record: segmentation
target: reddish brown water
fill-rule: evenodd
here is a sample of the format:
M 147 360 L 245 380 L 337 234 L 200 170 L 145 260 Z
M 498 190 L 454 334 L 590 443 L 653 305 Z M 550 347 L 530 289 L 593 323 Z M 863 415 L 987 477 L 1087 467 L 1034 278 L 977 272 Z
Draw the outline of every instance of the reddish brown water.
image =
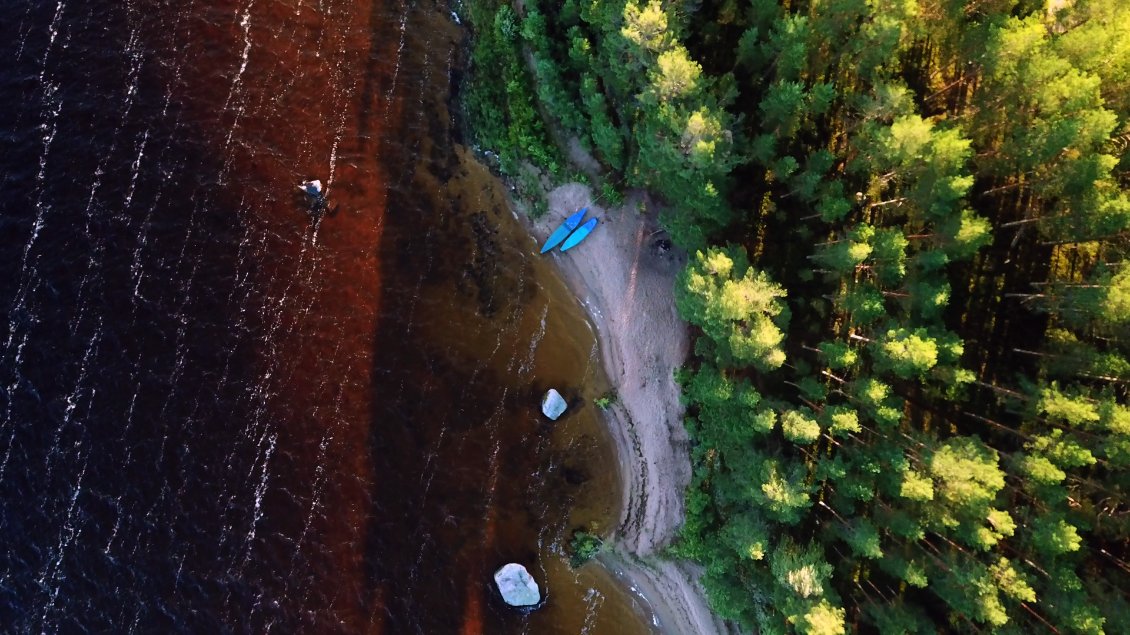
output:
M 456 144 L 450 100 L 463 35 L 445 3 L 288 0 L 57 2 L 0 4 L 15 32 L 3 42 L 4 152 L 0 263 L 10 275 L 0 283 L 8 324 L 0 366 L 3 415 L 0 439 L 0 537 L 9 548 L 0 562 L 0 620 L 5 631 L 491 633 L 646 633 L 637 603 L 592 565 L 571 573 L 562 550 L 573 527 L 611 523 L 619 497 L 611 452 L 590 400 L 604 390 L 593 336 L 577 306 L 512 219 L 500 186 Z M 548 591 L 547 605 L 529 615 L 509 610 L 493 592 L 490 574 L 508 560 L 525 563 Z M 331 211 L 314 224 L 295 185 L 315 176 L 327 184 Z M 553 425 L 538 416 L 538 399 L 552 385 L 576 400 L 570 415 Z

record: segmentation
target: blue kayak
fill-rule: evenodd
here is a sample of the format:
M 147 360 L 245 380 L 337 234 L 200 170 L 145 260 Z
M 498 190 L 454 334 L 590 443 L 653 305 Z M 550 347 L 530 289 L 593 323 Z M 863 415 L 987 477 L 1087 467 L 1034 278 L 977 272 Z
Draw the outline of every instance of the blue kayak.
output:
M 563 252 L 579 244 L 596 226 L 598 222 L 597 218 L 591 218 L 583 225 L 576 230 L 564 243 L 561 248 Z
M 551 250 L 563 241 L 580 223 L 583 217 L 587 211 L 587 207 L 580 210 L 569 217 L 551 234 L 543 246 L 540 253 L 543 254 Z

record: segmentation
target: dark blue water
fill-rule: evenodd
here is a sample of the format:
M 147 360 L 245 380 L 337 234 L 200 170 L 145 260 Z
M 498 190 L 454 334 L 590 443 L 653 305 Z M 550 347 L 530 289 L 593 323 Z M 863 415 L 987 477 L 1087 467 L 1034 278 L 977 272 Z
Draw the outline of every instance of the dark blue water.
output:
M 0 435 L 0 530 L 4 544 L 0 605 L 6 629 L 14 632 L 259 630 L 274 622 L 290 626 L 318 621 L 278 602 L 284 594 L 326 594 L 301 581 L 331 566 L 284 548 L 292 524 L 267 522 L 269 495 L 288 459 L 280 455 L 282 431 L 270 420 L 271 383 L 258 350 L 270 337 L 265 311 L 284 311 L 267 296 L 254 209 L 210 126 L 235 119 L 231 106 L 205 117 L 191 91 L 197 62 L 210 65 L 208 77 L 232 87 L 242 60 L 184 55 L 204 48 L 190 41 L 204 31 L 191 3 L 8 3 L 3 60 L 4 117 L 2 278 L 0 301 L 8 316 L 0 359 L 3 417 Z M 308 507 L 314 489 L 304 486 L 293 502 Z M 310 600 L 312 607 L 334 601 L 325 597 Z
M 463 35 L 445 2 L 408 3 L 325 0 L 0 2 L 5 19 L 0 34 L 0 147 L 0 309 L 6 318 L 0 334 L 0 632 L 491 632 L 638 632 L 634 608 L 612 585 L 562 567 L 573 501 L 618 501 L 591 411 L 553 430 L 536 417 L 537 396 L 553 381 L 594 375 L 594 344 L 568 302 L 531 262 L 495 181 L 456 151 L 451 91 Z M 552 580 L 556 599 L 532 617 L 507 611 L 490 592 L 489 573 L 511 559 Z M 329 213 L 312 219 L 296 184 L 316 176 L 329 187 Z

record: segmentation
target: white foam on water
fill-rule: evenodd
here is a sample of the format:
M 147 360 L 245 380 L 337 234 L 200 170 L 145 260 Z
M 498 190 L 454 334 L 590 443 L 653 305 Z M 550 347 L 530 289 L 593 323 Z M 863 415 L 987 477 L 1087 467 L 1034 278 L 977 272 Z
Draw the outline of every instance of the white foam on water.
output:
M 140 294 L 140 287 L 144 277 L 142 269 L 142 259 L 143 252 L 148 243 L 148 235 L 154 212 L 161 203 L 164 193 L 163 189 L 157 188 L 153 203 L 147 208 L 145 216 L 137 227 L 136 234 L 138 238 L 136 247 L 133 252 L 133 259 L 131 263 L 131 278 L 134 282 L 131 300 L 133 317 L 137 315 L 137 302 L 143 299 Z M 164 102 L 161 113 L 162 118 L 166 117 L 172 100 L 173 89 L 180 81 L 182 69 L 179 57 L 178 62 L 172 73 L 173 77 L 166 85 Z M 171 178 L 175 171 L 167 169 L 161 169 L 166 178 Z M 147 140 L 149 131 L 147 127 L 146 134 Z
M 549 302 L 543 304 L 543 308 L 539 323 L 538 331 L 532 335 L 528 348 L 526 358 L 519 367 L 519 374 L 526 377 L 532 373 L 538 346 L 546 334 L 547 320 L 549 309 Z
M 17 63 L 21 61 L 26 47 L 27 40 L 33 30 L 30 28 L 24 28 L 32 9 L 36 6 L 35 3 L 27 2 L 25 5 L 24 13 L 20 20 L 20 23 L 16 30 L 22 34 L 18 39 L 18 45 L 14 58 Z
M 103 554 L 110 555 L 113 544 L 116 539 L 120 529 L 123 514 L 121 504 L 121 497 L 114 499 L 115 517 L 115 521 L 111 533 L 103 550 Z
M 334 182 L 339 148 L 347 127 L 347 115 L 349 108 L 344 104 L 338 102 L 339 98 L 344 98 L 348 102 L 351 96 L 357 92 L 358 76 L 352 74 L 347 76 L 343 72 L 343 64 L 337 63 L 332 66 L 333 75 L 332 82 L 334 89 L 335 108 L 338 117 L 335 127 L 329 162 L 329 172 L 327 178 L 327 192 Z M 336 51 L 337 59 L 345 59 L 348 54 L 344 40 Z M 323 9 L 319 2 L 319 11 L 328 15 L 332 13 L 330 8 Z M 347 87 L 346 78 L 353 80 Z M 321 50 L 315 54 L 320 57 Z
M 65 451 L 61 446 L 60 442 L 64 429 L 72 422 L 76 408 L 83 395 L 87 390 L 86 385 L 89 370 L 98 370 L 93 362 L 102 338 L 102 318 L 99 317 L 97 326 L 84 352 L 78 375 L 71 390 L 65 398 L 65 406 L 62 419 L 55 429 L 52 446 L 48 452 L 45 463 L 45 472 L 49 479 L 53 472 L 55 458 Z M 93 402 L 95 391 L 91 389 L 89 395 L 89 402 Z
M 248 310 L 254 294 L 248 293 L 248 288 L 251 271 L 247 264 L 253 259 L 247 255 L 249 249 L 254 250 L 251 246 L 252 230 L 245 224 L 244 233 L 240 239 L 237 251 L 235 270 L 233 276 L 233 283 L 226 302 L 227 307 L 236 304 L 236 298 L 238 293 L 238 312 L 230 324 L 232 332 L 244 332 L 248 319 Z M 216 393 L 227 385 L 235 349 L 230 347 L 226 353 L 222 370 L 219 374 L 215 386 Z M 243 206 L 242 200 L 239 209 L 242 212 Z
M 498 483 L 500 468 L 499 458 L 502 445 L 502 439 L 499 433 L 499 423 L 504 414 L 504 405 L 508 396 L 509 388 L 507 385 L 498 399 L 498 406 L 487 422 L 489 427 L 491 438 L 490 468 L 485 499 L 485 509 L 493 509 Z
M 264 358 L 270 360 L 259 376 L 250 392 L 246 394 L 250 412 L 240 433 L 243 439 L 255 442 L 262 457 L 263 441 L 268 433 L 268 425 L 264 421 L 268 413 L 268 406 L 278 397 L 272 389 L 272 378 L 286 370 L 280 366 L 286 361 L 276 349 L 279 333 L 287 323 L 284 318 L 304 309 L 309 312 L 309 306 L 302 306 L 300 297 L 292 298 L 292 289 L 296 282 L 309 278 L 312 274 L 304 275 L 317 267 L 311 243 L 304 243 L 294 269 L 285 275 L 286 281 L 281 294 L 254 306 L 259 308 L 259 319 L 267 328 L 259 337 Z M 252 256 L 266 250 L 267 238 L 262 236 L 253 244 L 250 233 L 246 233 L 241 242 L 239 261 L 241 273 L 237 279 L 250 280 L 250 272 L 243 267 L 246 246 L 251 246 Z M 243 299 L 240 304 L 240 321 L 244 324 L 254 297 L 263 297 L 260 293 L 242 293 Z M 226 497 L 229 505 L 236 505 L 240 492 L 228 493 L 226 486 L 220 497 Z M 238 450 L 237 445 L 233 443 L 226 459 L 226 465 L 232 465 Z M 255 526 L 254 521 L 245 542 L 248 556 Z M 275 445 L 273 439 L 264 462 L 268 460 Z M 260 462 L 258 457 L 253 463 L 249 478 L 253 476 L 255 466 Z M 237 283 L 234 293 L 238 290 L 245 291 L 243 283 Z M 316 290 L 311 290 L 308 305 L 316 295 Z M 223 377 L 227 376 L 230 367 L 226 362 Z M 289 323 L 289 329 L 295 328 L 295 323 Z M 274 280 L 265 283 L 272 286 Z M 263 480 L 260 487 L 267 486 Z M 225 535 L 231 530 L 227 527 Z
M 64 0 L 58 0 L 55 12 L 49 27 L 49 39 L 41 65 L 41 70 L 39 78 L 41 84 L 43 84 L 45 79 L 47 63 L 49 59 L 55 42 L 59 33 L 59 28 L 65 6 Z
M 489 430 L 491 447 L 489 458 L 489 472 L 484 495 L 483 506 L 489 516 L 493 512 L 499 480 L 500 468 L 500 456 L 502 445 L 502 439 L 499 433 L 500 423 L 505 414 L 504 408 L 510 387 L 504 387 L 496 408 L 486 422 L 486 426 Z M 417 556 L 413 565 L 408 574 L 409 588 L 415 583 L 418 578 L 417 574 L 426 551 L 432 548 L 425 536 L 418 540 Z M 483 548 L 490 547 L 485 543 L 488 539 L 489 526 L 492 521 L 487 519 L 488 529 L 481 534 Z
M 132 427 L 134 414 L 137 401 L 141 388 L 141 381 L 139 380 L 135 382 L 134 391 L 131 397 L 129 405 L 126 412 L 122 437 L 125 438 Z M 139 359 L 137 365 L 140 368 L 140 359 L 141 355 L 139 352 Z
M 146 605 L 138 601 L 134 614 L 134 616 L 127 631 L 127 635 L 132 635 L 137 631 L 139 627 L 141 614 Z
M 8 436 L 3 458 L 0 462 L 0 481 L 3 481 L 8 463 L 10 459 L 12 450 L 15 443 L 15 439 L 16 431 L 14 426 Z
M 329 173 L 327 177 L 327 194 L 329 189 L 333 185 L 336 173 L 336 167 L 339 147 L 346 130 L 347 124 L 346 114 L 349 109 L 342 107 L 337 108 L 338 119 L 331 148 L 329 163 Z M 335 72 L 335 85 L 340 85 L 340 72 Z M 335 71 L 340 71 L 340 65 L 335 65 Z M 344 50 L 340 53 L 344 56 Z
M 59 88 L 58 84 L 48 82 L 43 84 L 45 100 L 51 102 L 53 107 L 44 114 L 44 120 L 40 123 L 39 128 L 44 131 L 36 176 L 36 215 L 31 234 L 24 246 L 21 264 L 21 273 L 26 273 L 31 252 L 45 223 L 45 218 L 50 209 L 50 205 L 44 201 L 45 192 L 46 170 L 51 147 L 57 133 L 57 122 L 63 107 L 63 100 L 54 98 Z M 18 293 L 16 297 L 21 297 L 24 293 Z M 26 292 L 26 288 L 22 288 L 21 292 Z
M 261 507 L 263 498 L 267 490 L 270 473 L 269 465 L 275 449 L 277 440 L 277 433 L 271 433 L 268 438 L 266 434 L 261 441 L 266 440 L 268 444 L 262 460 L 259 482 L 254 491 L 253 516 L 245 540 L 244 566 L 249 561 L 252 554 L 258 523 L 261 519 L 263 514 Z
M 249 54 L 251 49 L 250 26 L 251 22 L 250 15 L 250 11 L 255 2 L 250 2 L 246 8 L 240 23 L 244 33 L 244 47 L 241 59 L 241 65 L 237 75 L 237 80 L 242 77 L 248 65 L 249 59 Z
M 201 261 L 205 259 L 200 253 L 190 259 L 192 266 L 179 289 L 180 304 L 176 308 L 172 315 L 179 323 L 176 330 L 174 366 L 167 381 L 170 387 L 157 417 L 167 429 L 168 425 L 168 410 L 178 392 L 180 377 L 186 364 L 188 344 L 187 335 L 190 319 L 185 310 L 193 297 L 194 285 Z M 177 267 L 178 271 L 184 259 L 195 218 L 195 207 L 181 252 Z M 168 434 L 163 434 L 155 463 L 158 469 L 163 461 L 168 438 Z
M 92 213 L 95 197 L 98 190 L 101 186 L 101 178 L 104 174 L 104 165 L 105 159 L 103 159 L 95 169 L 93 176 L 94 178 L 88 193 L 88 200 L 84 210 L 84 214 L 87 219 L 87 234 L 89 235 L 90 218 Z M 110 152 L 114 151 L 112 145 Z
M 432 445 L 432 450 L 426 454 L 422 470 L 421 505 L 426 506 L 433 480 L 440 466 L 435 464 L 435 459 L 439 456 L 445 442 L 448 429 L 447 420 L 443 418 L 435 441 Z M 472 371 L 464 386 L 459 402 L 466 401 L 469 392 L 473 390 L 482 371 L 487 365 L 484 361 Z M 455 518 L 449 514 L 444 522 L 455 522 Z M 422 550 L 418 555 L 416 565 L 418 567 L 423 554 Z M 423 391 L 426 395 L 430 391 L 425 387 Z M 477 334 L 470 335 L 473 339 Z
M 240 18 L 240 25 L 243 31 L 244 46 L 241 53 L 240 66 L 230 85 L 228 95 L 225 100 L 222 110 L 228 110 L 233 99 L 241 87 L 243 74 L 246 70 L 249 63 L 249 59 L 252 46 L 250 31 L 251 25 L 251 10 L 255 2 L 251 1 L 243 10 L 242 16 Z
M 220 112 L 226 112 L 230 110 L 234 98 L 241 93 L 243 75 L 247 69 L 252 48 L 251 27 L 251 12 L 255 2 L 251 0 L 243 10 L 240 20 L 240 25 L 243 31 L 244 46 L 241 53 L 240 66 L 230 85 L 229 93 Z M 222 185 L 226 182 L 226 177 L 232 166 L 232 155 L 231 148 L 235 133 L 238 128 L 247 104 L 241 102 L 235 112 L 225 143 L 225 160 L 216 182 Z
M 19 341 L 15 348 L 16 352 L 13 361 L 13 368 L 12 370 L 13 378 L 7 387 L 7 391 L 9 395 L 14 395 L 19 387 L 23 378 L 20 371 L 21 365 L 22 353 L 27 343 L 29 337 L 28 332 L 24 331 L 19 334 Z M 11 422 L 12 406 L 13 400 L 9 397 L 6 401 L 4 421 L 4 427 L 8 426 Z M 0 477 L 2 477 L 7 464 L 8 454 L 6 453 L 3 463 L 0 467 Z M 8 343 L 10 348 L 12 341 L 12 332 L 10 331 Z M 16 329 L 14 322 L 10 322 L 9 329 Z M 10 452 L 11 446 L 9 445 L 8 452 Z
M 432 450 L 425 455 L 424 465 L 421 471 L 423 475 L 420 500 L 422 506 L 426 506 L 432 483 L 439 466 L 435 465 L 435 460 L 439 455 L 447 435 L 448 426 L 446 420 L 442 420 L 436 440 L 432 446 Z M 460 401 L 464 400 L 470 387 L 474 386 L 482 367 L 482 366 L 474 370 L 466 383 L 463 396 Z M 422 549 L 418 554 L 415 566 L 419 566 L 423 553 Z M 454 517 L 448 515 L 445 521 L 449 520 L 454 523 Z M 423 392 L 427 393 L 429 389 L 425 388 Z
M 123 104 L 120 110 L 119 124 L 114 134 L 113 146 L 116 146 L 118 134 L 124 125 L 132 108 L 139 86 L 140 72 L 144 58 L 140 30 L 135 23 L 135 11 L 133 5 L 129 2 L 130 20 L 131 24 L 130 35 L 124 51 L 125 55 L 131 61 L 128 76 L 128 84 Z
M 146 128 L 138 147 L 138 152 L 131 166 L 131 178 L 124 202 L 124 208 L 128 208 L 132 201 L 140 171 L 141 162 L 143 158 L 149 137 L 149 130 Z
M 587 635 L 593 632 L 592 630 L 595 626 L 595 619 L 606 598 L 600 591 L 590 588 L 585 594 L 583 601 L 586 609 L 584 621 L 580 630 L 580 635 Z
M 295 542 L 291 560 L 290 573 L 287 577 L 285 589 L 294 577 L 295 571 L 295 566 L 300 558 L 301 550 L 312 526 L 316 514 L 321 505 L 321 500 L 326 480 L 326 466 L 325 461 L 328 448 L 333 438 L 332 432 L 326 429 L 319 444 L 318 456 L 315 463 L 315 471 L 311 491 L 311 501 L 305 517 L 302 531 Z M 340 397 L 336 402 L 340 404 Z
M 425 276 L 422 275 L 417 278 L 415 288 L 411 296 L 411 303 L 408 309 L 407 314 L 405 332 L 404 336 L 406 339 L 411 337 L 416 321 L 415 319 L 417 307 L 420 299 Z M 434 250 L 429 249 L 426 253 L 425 264 L 425 271 L 431 271 L 433 267 L 435 256 Z M 423 244 L 430 244 L 433 236 L 436 230 L 429 226 Z
M 93 182 L 90 189 L 87 203 L 84 212 L 86 223 L 84 230 L 93 247 L 87 260 L 86 270 L 81 279 L 76 299 L 77 313 L 71 321 L 71 334 L 75 335 L 84 318 L 87 306 L 86 295 L 88 285 L 95 276 L 94 272 L 99 271 L 104 250 L 103 241 L 93 229 L 96 193 L 100 189 L 106 161 L 115 151 L 119 134 L 126 122 L 126 113 L 123 113 L 114 134 L 111 146 L 95 169 Z M 140 170 L 140 166 L 150 131 L 146 129 L 143 134 L 138 153 L 132 165 L 132 174 L 123 209 L 127 209 L 131 202 Z M 124 108 L 127 112 L 133 99 L 127 96 Z M 136 90 L 136 77 L 130 90 Z
M 392 98 L 396 90 L 402 56 L 406 40 L 406 31 L 409 12 L 402 2 L 401 17 L 399 28 L 399 39 L 392 79 L 390 86 L 385 96 L 386 103 L 392 103 Z M 387 123 L 392 109 L 386 108 L 384 114 L 384 119 Z
M 76 463 L 81 460 L 82 464 L 72 489 L 72 493 L 65 518 L 59 530 L 59 538 L 53 554 L 48 563 L 41 572 L 37 582 L 42 589 L 48 589 L 48 599 L 43 608 L 41 620 L 43 624 L 50 624 L 49 615 L 56 606 L 63 576 L 61 572 L 67 548 L 77 540 L 81 534 L 82 527 L 76 523 L 75 513 L 79 496 L 82 492 L 82 486 L 89 461 L 89 456 L 81 452 L 81 447 L 78 447 L 79 455 L 76 459 Z M 46 632 L 53 630 L 48 628 Z
M 192 209 L 185 230 L 184 238 L 182 242 L 175 267 L 178 273 L 184 264 L 189 246 L 192 242 L 196 229 L 196 221 L 200 207 L 207 207 L 209 203 L 207 192 L 203 202 L 195 200 L 195 194 L 192 199 Z M 191 276 L 181 288 L 181 296 L 186 303 L 188 298 L 188 291 L 191 291 L 192 281 Z
M 182 555 L 179 560 L 177 570 L 174 579 L 174 593 L 179 586 L 183 571 L 184 564 L 185 560 L 185 556 Z
M 339 118 L 339 125 L 332 143 L 329 164 L 329 173 L 327 179 L 327 193 L 333 182 L 336 170 L 337 155 L 338 149 L 342 136 L 344 125 L 344 114 Z
M 148 244 L 148 235 L 154 211 L 162 203 L 163 192 L 158 190 L 153 202 L 149 207 L 145 217 L 139 225 L 137 231 L 137 246 L 133 251 L 130 269 L 133 288 L 131 299 L 134 317 L 137 312 L 137 302 L 142 299 L 140 292 L 140 287 L 144 277 L 142 262 L 143 253 Z

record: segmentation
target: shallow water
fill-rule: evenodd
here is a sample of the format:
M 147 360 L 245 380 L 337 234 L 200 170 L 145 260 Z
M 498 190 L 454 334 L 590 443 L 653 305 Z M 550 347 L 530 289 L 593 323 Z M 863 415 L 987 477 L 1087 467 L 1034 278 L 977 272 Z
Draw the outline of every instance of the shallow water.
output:
M 594 337 L 580 310 L 511 216 L 501 187 L 456 142 L 449 92 L 460 63 L 462 34 L 446 4 L 323 0 L 0 2 L 7 18 L 0 71 L 3 199 L 0 294 L 8 325 L 0 334 L 0 540 L 0 625 L 5 632 L 146 632 L 647 633 L 639 603 L 593 565 L 569 572 L 562 549 L 575 526 L 605 530 L 616 518 L 619 495 L 611 448 L 590 401 L 605 389 Z M 492 592 L 490 573 L 506 561 L 524 562 L 549 591 L 546 606 L 529 615 L 508 610 Z M 574 400 L 570 414 L 554 425 L 539 417 L 537 400 L 552 385 Z M 329 212 L 313 220 L 295 184 L 315 176 L 328 185 Z

